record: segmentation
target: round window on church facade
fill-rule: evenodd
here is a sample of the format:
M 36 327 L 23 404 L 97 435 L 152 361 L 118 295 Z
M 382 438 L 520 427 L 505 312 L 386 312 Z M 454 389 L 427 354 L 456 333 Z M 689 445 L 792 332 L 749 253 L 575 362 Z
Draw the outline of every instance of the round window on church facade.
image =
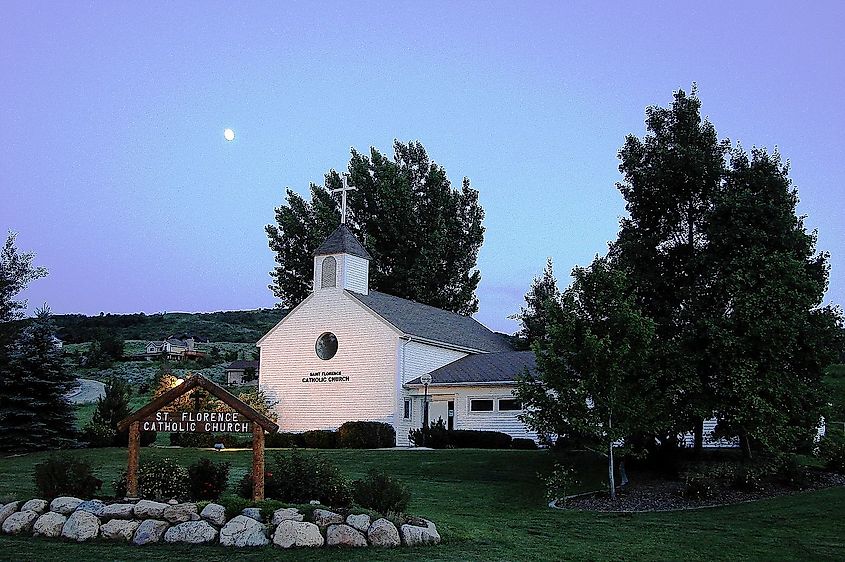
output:
M 333 333 L 327 332 L 319 336 L 315 345 L 315 351 L 319 358 L 324 360 L 328 360 L 334 357 L 338 348 L 338 341 L 336 337 Z

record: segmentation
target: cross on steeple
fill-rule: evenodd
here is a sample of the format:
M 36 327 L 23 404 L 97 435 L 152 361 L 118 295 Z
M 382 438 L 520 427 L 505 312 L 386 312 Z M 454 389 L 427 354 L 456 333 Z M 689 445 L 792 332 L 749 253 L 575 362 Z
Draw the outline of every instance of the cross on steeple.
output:
M 347 191 L 357 190 L 357 188 L 348 186 L 348 177 L 345 173 L 341 176 L 342 178 L 342 187 L 338 189 L 330 190 L 331 193 L 334 194 L 341 191 L 341 224 L 346 224 L 347 196 Z

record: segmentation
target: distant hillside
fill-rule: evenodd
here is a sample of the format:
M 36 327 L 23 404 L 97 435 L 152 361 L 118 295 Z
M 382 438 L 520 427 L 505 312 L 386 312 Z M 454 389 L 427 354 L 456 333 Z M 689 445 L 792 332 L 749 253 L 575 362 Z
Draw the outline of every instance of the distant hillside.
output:
M 55 315 L 54 318 L 59 328 L 58 337 L 66 343 L 79 343 L 91 341 L 100 330 L 112 333 L 125 340 L 155 340 L 171 335 L 189 335 L 215 342 L 231 342 L 254 343 L 285 316 L 287 311 L 283 309 L 259 309 L 257 310 L 216 312 L 208 313 L 164 313 L 147 315 L 143 313 L 131 314 L 106 314 L 98 316 L 73 315 Z

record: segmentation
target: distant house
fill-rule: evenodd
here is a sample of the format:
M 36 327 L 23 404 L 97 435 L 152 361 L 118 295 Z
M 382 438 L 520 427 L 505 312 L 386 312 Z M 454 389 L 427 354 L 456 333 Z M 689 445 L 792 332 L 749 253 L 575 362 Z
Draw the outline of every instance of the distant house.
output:
M 195 349 L 196 340 L 193 337 L 179 338 L 171 336 L 160 341 L 150 341 L 146 344 L 144 353 L 140 354 L 136 357 L 148 360 L 161 359 L 172 361 L 181 361 L 203 357 L 207 354 Z
M 253 385 L 258 384 L 259 365 L 259 361 L 241 360 L 236 360 L 231 363 L 225 368 L 226 380 L 227 384 L 232 385 L 237 385 L 248 384 Z

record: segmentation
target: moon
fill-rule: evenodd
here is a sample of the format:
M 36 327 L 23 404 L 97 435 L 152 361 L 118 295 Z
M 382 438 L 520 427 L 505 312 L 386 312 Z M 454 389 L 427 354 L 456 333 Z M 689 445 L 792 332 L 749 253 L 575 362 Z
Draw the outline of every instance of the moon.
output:
M 224 131 L 224 138 L 228 141 L 233 141 L 235 137 L 235 133 L 232 129 L 228 128 L 227 127 Z

